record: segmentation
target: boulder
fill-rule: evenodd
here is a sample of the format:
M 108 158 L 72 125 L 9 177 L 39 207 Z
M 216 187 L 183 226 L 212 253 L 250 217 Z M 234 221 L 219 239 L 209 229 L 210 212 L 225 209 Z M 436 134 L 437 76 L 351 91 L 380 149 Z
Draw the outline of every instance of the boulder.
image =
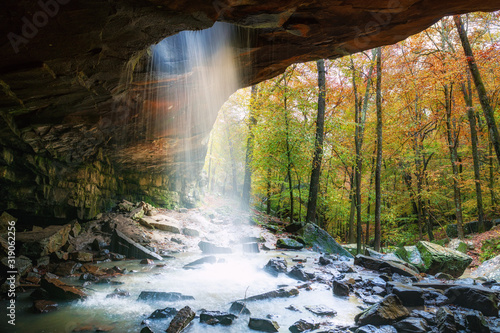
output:
M 281 238 L 277 240 L 276 247 L 278 248 L 294 250 L 299 250 L 303 248 L 304 246 L 303 244 L 293 239 L 289 238 Z
M 158 309 L 153 312 L 148 318 L 149 319 L 162 319 L 166 318 L 173 317 L 177 314 L 178 311 L 174 308 L 170 307 L 167 307 L 163 309 Z
M 56 265 L 55 268 L 51 270 L 53 273 L 59 276 L 66 276 L 73 275 L 76 271 L 82 265 L 73 261 L 66 261 Z
M 194 237 L 198 237 L 200 236 L 200 232 L 198 230 L 190 228 L 183 228 L 181 233 L 187 236 Z
M 447 307 L 440 307 L 436 313 L 436 319 L 438 331 L 440 333 L 456 333 L 457 329 L 456 325 L 455 318 L 452 311 Z
M 301 223 L 297 222 L 292 222 L 294 223 L 287 224 L 284 228 L 285 232 L 291 233 L 295 233 L 300 230 L 303 226 Z
M 48 300 L 35 300 L 33 303 L 32 308 L 33 312 L 38 313 L 45 313 L 54 311 L 58 309 L 58 304 L 55 302 Z
M 77 251 L 69 254 L 69 258 L 72 260 L 80 262 L 92 262 L 93 260 L 93 254 L 88 252 L 78 251 Z
M 228 326 L 232 324 L 234 319 L 238 318 L 237 317 L 236 315 L 230 313 L 217 311 L 203 311 L 200 315 L 200 321 L 201 323 L 205 323 L 211 325 L 215 325 L 219 324 L 224 326 Z
M 22 276 L 26 275 L 32 269 L 33 265 L 31 259 L 23 255 L 19 255 L 21 256 L 15 257 L 15 263 L 9 262 L 9 257 L 4 257 L 1 259 L 1 263 L 5 271 L 17 271 L 17 275 Z
M 483 333 L 489 333 L 491 332 L 489 326 L 481 312 L 477 311 L 468 311 L 465 315 L 466 326 L 468 330 L 468 331 L 472 332 Z
M 428 324 L 433 326 L 437 324 L 436 322 L 436 318 L 435 314 L 432 313 L 427 311 L 421 310 L 413 310 L 411 314 L 412 316 L 417 317 L 424 319 Z
M 106 298 L 123 298 L 130 297 L 130 293 L 128 291 L 121 289 L 116 288 L 112 293 L 111 293 L 106 296 Z
M 258 243 L 254 242 L 252 243 L 246 243 L 242 244 L 243 252 L 246 253 L 258 253 L 260 252 Z
M 62 300 L 74 300 L 81 299 L 87 297 L 86 293 L 79 289 L 73 286 L 68 285 L 56 278 L 49 278 L 45 277 L 41 279 L 41 287 L 46 290 L 49 294 L 51 299 Z
M 278 332 L 279 330 L 279 325 L 274 321 L 268 319 L 256 318 L 250 318 L 248 326 L 250 329 L 263 332 Z
M 16 232 L 16 242 L 20 243 L 19 249 L 21 254 L 23 254 L 33 259 L 48 255 L 60 250 L 67 242 L 68 240 L 69 233 L 72 227 L 70 223 L 63 226 L 52 225 L 38 231 Z
M 305 272 L 304 267 L 302 264 L 298 264 L 294 266 L 293 266 L 289 272 L 287 274 L 289 277 L 300 281 L 306 281 L 310 280 L 314 278 L 314 273 L 309 273 Z
M 274 258 L 271 258 L 268 262 L 264 267 L 264 270 L 270 274 L 277 277 L 279 273 L 286 273 L 287 271 L 287 264 L 284 258 L 278 257 Z
M 395 327 L 398 333 L 424 333 L 429 332 L 429 327 L 424 319 L 420 318 L 410 317 L 402 320 L 392 325 Z
M 206 256 L 204 257 L 203 257 L 194 261 L 183 266 L 184 269 L 193 269 L 203 264 L 209 263 L 210 264 L 214 264 L 218 261 L 217 260 L 215 256 Z
M 251 313 L 250 311 L 243 302 L 237 301 L 236 301 L 231 304 L 231 306 L 228 312 L 238 316 L 241 315 L 250 315 Z
M 139 259 L 143 259 L 164 260 L 161 256 L 147 249 L 143 246 L 137 243 L 118 230 L 116 228 L 113 232 L 111 240 L 111 251 L 129 257 Z M 112 260 L 115 260 L 112 255 Z
M 420 271 L 422 271 L 424 267 L 424 263 L 422 259 L 419 251 L 417 247 L 413 245 L 414 246 L 403 246 L 406 251 L 406 255 L 409 263 L 413 265 L 415 267 Z
M 299 333 L 307 331 L 315 330 L 315 329 L 319 328 L 320 324 L 309 321 L 302 319 L 298 321 L 297 321 L 292 325 L 289 327 L 289 331 L 293 333 Z
M 217 246 L 214 244 L 204 241 L 199 241 L 198 246 L 204 254 L 227 254 L 232 253 L 232 249 L 225 247 L 221 247 Z
M 446 273 L 456 278 L 462 275 L 465 270 L 472 261 L 471 257 L 458 251 L 445 248 L 439 245 L 424 241 L 419 241 L 417 247 L 421 255 L 424 262 L 424 272 L 433 275 L 440 272 Z
M 334 280 L 333 283 L 333 294 L 337 296 L 349 296 L 350 290 L 349 286 L 347 284 Z
M 306 246 L 311 247 L 314 251 L 325 252 L 331 254 L 338 254 L 350 258 L 354 257 L 339 244 L 335 240 L 332 236 L 315 224 L 313 223 L 307 223 L 299 232 L 306 243 Z
M 148 301 L 165 301 L 172 302 L 184 300 L 192 300 L 196 299 L 192 296 L 186 295 L 176 292 L 168 292 L 146 291 L 142 291 L 139 296 L 137 300 Z
M 120 211 L 127 212 L 131 212 L 133 209 L 134 211 L 135 205 L 131 202 L 126 200 L 122 200 L 121 202 L 117 204 L 117 209 Z
M 462 253 L 466 254 L 468 249 L 468 244 L 459 239 L 453 239 L 447 244 L 447 248 L 458 251 Z
M 412 277 L 418 280 L 420 277 L 418 272 L 410 268 L 398 263 L 370 257 L 362 255 L 357 255 L 354 260 L 354 264 L 370 269 L 386 273 L 396 273 L 405 276 Z
M 239 301 L 252 301 L 269 299 L 276 298 L 287 298 L 295 296 L 299 294 L 299 290 L 296 288 L 281 288 L 276 290 L 253 296 L 252 296 Z
M 14 222 L 14 226 L 16 221 L 17 223 L 17 218 L 13 217 L 13 216 L 6 212 L 3 212 L 0 216 L 0 234 L 2 233 L 6 233 L 8 230 L 9 226 L 11 226 L 11 223 Z
M 483 277 L 489 280 L 493 280 L 500 281 L 500 255 L 497 256 L 482 263 L 476 270 L 472 272 L 471 276 L 474 278 Z
M 175 316 L 170 323 L 170 324 L 166 331 L 168 333 L 178 333 L 185 329 L 189 324 L 195 317 L 195 312 L 193 312 L 189 306 L 185 306 L 185 307 L 178 311 L 178 312 Z
M 471 309 L 477 310 L 481 312 L 486 316 L 498 316 L 499 312 L 498 303 L 499 303 L 499 299 L 496 293 L 490 289 L 482 287 L 467 285 L 455 286 L 450 288 L 445 291 L 445 296 L 449 298 L 449 303 Z
M 171 222 L 163 221 L 158 221 L 150 217 L 145 216 L 140 218 L 139 221 L 140 224 L 148 228 L 153 229 L 160 230 L 172 233 L 179 234 L 181 233 L 179 225 L 175 224 Z
M 337 315 L 337 311 L 328 307 L 324 305 L 314 305 L 312 306 L 305 306 L 306 309 L 316 315 L 321 316 L 328 316 L 332 317 Z
M 401 320 L 409 316 L 410 314 L 407 308 L 403 306 L 401 300 L 395 295 L 386 295 L 382 301 L 378 303 L 373 305 L 355 317 L 355 321 L 357 325 L 365 325 L 369 324 L 376 325 L 381 325 L 390 324 L 397 321 Z
M 404 306 L 420 306 L 424 305 L 424 293 L 425 291 L 421 288 L 396 282 L 390 281 L 392 282 L 387 282 L 386 286 L 386 290 L 388 294 L 394 294 L 399 297 L 402 302 Z

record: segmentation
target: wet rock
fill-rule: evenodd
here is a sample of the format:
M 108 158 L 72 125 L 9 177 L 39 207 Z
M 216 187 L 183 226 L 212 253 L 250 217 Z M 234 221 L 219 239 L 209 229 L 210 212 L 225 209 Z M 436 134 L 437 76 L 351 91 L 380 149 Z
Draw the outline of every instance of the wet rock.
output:
M 205 323 L 211 325 L 217 325 L 219 324 L 224 326 L 228 326 L 232 324 L 234 319 L 238 318 L 237 317 L 236 315 L 229 313 L 217 311 L 203 311 L 200 315 L 200 321 L 201 323 Z
M 55 278 L 50 278 L 44 277 L 41 281 L 41 287 L 46 290 L 49 294 L 51 299 L 64 300 L 72 300 L 81 299 L 87 297 L 86 293 L 79 289 L 73 286 L 68 285 L 59 280 Z
M 154 265 L 154 261 L 150 259 L 142 259 L 140 262 L 141 265 Z
M 439 272 L 441 273 L 437 273 L 435 276 L 436 279 L 445 280 L 454 280 L 454 277 L 446 273 Z
M 36 261 L 36 266 L 40 267 L 41 266 L 48 266 L 50 263 L 50 256 L 45 256 L 38 258 Z
M 154 333 L 154 331 L 148 326 L 146 326 L 142 328 L 140 332 L 141 333 Z
M 258 243 L 254 242 L 252 243 L 246 243 L 242 244 L 243 250 L 243 252 L 248 253 L 258 253 L 260 252 Z
M 354 264 L 370 269 L 386 273 L 396 273 L 405 276 L 411 277 L 418 280 L 420 277 L 418 272 L 403 265 L 393 262 L 366 256 L 364 255 L 357 255 L 354 260 Z
M 334 266 L 337 270 L 338 272 L 343 273 L 355 273 L 356 271 L 351 266 L 344 262 L 342 262 L 334 264 Z
M 71 275 L 75 273 L 77 269 L 81 267 L 81 264 L 77 263 L 73 261 L 67 261 L 56 265 L 54 269 L 50 270 L 55 274 L 59 276 L 67 276 Z
M 250 318 L 248 326 L 250 329 L 263 332 L 278 332 L 279 330 L 279 325 L 274 321 L 268 319 L 256 318 Z
M 58 309 L 58 304 L 55 302 L 48 300 L 35 300 L 33 303 L 32 308 L 33 312 L 38 313 L 46 313 L 54 311 Z
M 269 251 L 274 250 L 277 248 L 270 242 L 264 242 L 266 243 L 262 244 L 262 249 L 265 251 Z
M 454 316 L 452 311 L 447 307 L 440 307 L 436 313 L 436 319 L 438 331 L 440 333 L 453 333 L 457 332 L 457 330 Z
M 424 272 L 434 275 L 440 272 L 446 273 L 456 278 L 462 275 L 465 270 L 472 261 L 471 257 L 460 252 L 445 248 L 439 245 L 424 241 L 421 241 L 416 244 L 424 262 Z
M 328 307 L 324 305 L 315 305 L 311 306 L 305 306 L 306 309 L 311 312 L 319 316 L 328 316 L 332 317 L 337 315 L 337 313 L 335 310 Z
M 170 307 L 167 307 L 163 309 L 158 309 L 153 312 L 148 318 L 149 319 L 162 319 L 166 318 L 173 317 L 177 314 L 178 311 L 174 308 Z
M 180 234 L 181 232 L 179 225 L 170 220 L 171 221 L 158 221 L 151 217 L 142 217 L 139 219 L 139 223 L 145 227 L 150 229 L 154 229 L 168 232 L 176 234 Z
M 294 250 L 299 250 L 303 248 L 304 246 L 303 244 L 293 239 L 289 238 L 281 238 L 277 240 L 276 247 L 278 248 Z
M 475 278 L 479 277 L 483 277 L 487 279 L 493 280 L 500 281 L 500 255 L 499 255 L 495 257 L 482 263 L 471 275 L 471 276 Z
M 449 298 L 450 303 L 460 306 L 480 311 L 486 316 L 498 316 L 498 310 L 499 312 L 498 304 L 499 300 L 497 294 L 493 291 L 487 288 L 471 286 L 457 286 L 446 289 L 445 296 Z
M 238 316 L 241 315 L 251 315 L 251 313 L 250 311 L 243 302 L 237 301 L 236 301 L 231 304 L 231 306 L 228 312 Z
M 424 294 L 424 290 L 418 287 L 417 287 L 396 282 L 388 282 L 386 286 L 386 290 L 388 294 L 394 294 L 399 297 L 400 300 L 402 300 L 404 306 L 419 306 L 424 305 L 424 300 L 423 296 Z
M 306 281 L 310 280 L 314 278 L 314 273 L 308 273 L 304 271 L 304 266 L 301 264 L 297 264 L 291 268 L 290 272 L 286 274 L 291 278 L 301 281 Z
M 232 253 L 232 251 L 230 248 L 215 246 L 217 245 L 204 241 L 199 241 L 198 246 L 204 254 L 225 254 Z
M 21 243 L 20 249 L 20 253 L 30 258 L 37 258 L 48 255 L 59 250 L 67 243 L 70 230 L 71 230 L 71 224 L 67 224 L 63 226 L 53 225 L 49 226 L 44 229 L 38 231 L 16 232 L 16 242 Z
M 100 279 L 96 276 L 90 273 L 83 273 L 85 274 L 81 274 L 79 280 L 81 281 L 85 281 L 98 282 L 99 280 Z
M 115 253 L 111 252 L 110 255 L 110 259 L 113 261 L 120 261 L 126 259 L 125 255 Z
M 278 257 L 274 258 L 271 258 L 265 266 L 264 265 L 264 270 L 274 276 L 278 276 L 279 273 L 286 273 L 287 271 L 287 264 L 284 258 Z
M 490 329 L 489 326 L 481 312 L 477 311 L 469 311 L 465 314 L 466 322 L 466 326 L 467 330 L 471 332 L 484 333 L 490 333 Z
M 126 200 L 122 200 L 121 202 L 117 204 L 117 209 L 120 211 L 126 212 L 130 212 L 135 209 L 135 205 L 131 202 Z
M 331 254 L 337 254 L 345 256 L 349 258 L 353 257 L 351 254 L 335 241 L 336 240 L 324 230 L 320 228 L 320 227 L 313 223 L 307 223 L 305 227 L 300 230 L 300 233 L 306 243 L 306 246 L 311 247 L 314 251 L 325 252 Z
M 313 330 L 319 328 L 320 324 L 315 323 L 310 321 L 307 321 L 303 319 L 302 319 L 298 321 L 297 321 L 292 325 L 289 327 L 289 331 L 293 333 L 299 333 L 301 332 Z
M 376 325 L 380 325 L 391 324 L 391 323 L 405 318 L 409 316 L 409 312 L 406 307 L 404 307 L 401 301 L 397 296 L 393 295 L 387 295 L 381 302 L 376 304 L 359 314 L 355 318 L 356 324 L 361 325 L 365 325 L 369 324 Z
M 194 237 L 198 237 L 200 236 L 200 232 L 198 230 L 189 228 L 183 228 L 181 233 L 187 236 Z
M 214 264 L 218 261 L 217 260 L 215 256 L 205 256 L 205 257 L 198 259 L 190 263 L 187 264 L 182 268 L 187 269 L 193 269 L 200 265 L 208 263 L 210 264 Z
M 69 258 L 72 260 L 80 262 L 92 262 L 93 260 L 93 254 L 88 252 L 78 251 L 77 252 L 73 252 L 69 254 Z
M 357 333 L 398 333 L 398 332 L 394 327 L 389 325 L 385 325 L 381 326 L 378 329 L 376 326 L 370 325 L 366 325 L 359 328 L 354 332 Z
M 178 311 L 178 312 L 172 320 L 169 326 L 166 331 L 168 333 L 178 333 L 180 332 L 188 326 L 191 321 L 195 318 L 195 312 L 193 312 L 189 306 L 185 306 L 185 307 Z
M 162 257 L 155 253 L 150 251 L 143 246 L 137 243 L 128 237 L 118 230 L 115 229 L 112 236 L 111 243 L 111 251 L 124 255 L 130 258 L 145 259 L 162 260 Z M 114 260 L 112 254 L 112 260 Z
M 192 296 L 186 295 L 176 292 L 166 292 L 146 291 L 142 291 L 139 296 L 137 300 L 148 301 L 167 301 L 172 302 L 184 300 L 192 300 L 196 299 Z
M 350 290 L 349 286 L 347 284 L 334 280 L 333 283 L 333 294 L 337 296 L 349 296 Z
M 425 333 L 429 331 L 429 327 L 424 319 L 420 318 L 409 317 L 409 318 L 404 319 L 392 325 L 396 328 L 396 329 L 398 333 Z
M 106 296 L 106 298 L 123 298 L 130 297 L 130 293 L 128 291 L 121 289 L 115 289 L 114 291 Z
M 428 324 L 433 326 L 437 324 L 436 322 L 436 318 L 435 314 L 426 311 L 420 310 L 413 310 L 411 314 L 412 314 L 412 316 L 418 317 L 424 319 Z
M 299 290 L 296 288 L 281 288 L 276 290 L 257 295 L 249 297 L 245 299 L 239 301 L 251 301 L 268 299 L 277 298 L 287 298 L 295 296 L 299 294 Z
M 292 305 L 287 306 L 285 309 L 296 312 L 301 312 L 301 311 L 296 305 L 290 304 Z
M 323 256 L 320 256 L 318 263 L 323 266 L 329 265 L 334 263 L 333 262 L 332 260 L 327 258 Z

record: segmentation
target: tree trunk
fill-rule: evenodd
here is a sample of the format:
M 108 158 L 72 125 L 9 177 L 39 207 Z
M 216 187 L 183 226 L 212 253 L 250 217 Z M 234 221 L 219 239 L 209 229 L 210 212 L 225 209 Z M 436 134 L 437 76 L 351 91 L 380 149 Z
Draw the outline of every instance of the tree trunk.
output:
M 257 86 L 253 85 L 251 89 L 251 96 L 249 118 L 248 126 L 249 128 L 249 135 L 247 141 L 247 145 L 245 163 L 245 169 L 244 182 L 242 192 L 242 208 L 247 209 L 249 208 L 250 204 L 251 187 L 252 171 L 251 166 L 253 150 L 253 139 L 254 141 L 253 126 L 257 123 L 254 112 L 257 94 Z
M 446 120 L 447 136 L 453 175 L 454 202 L 457 222 L 458 235 L 459 239 L 464 239 L 461 196 L 459 184 L 459 175 L 457 146 L 458 146 L 458 131 L 452 125 L 451 113 L 452 109 L 452 90 L 446 85 L 444 86 L 445 100 Z
M 375 181 L 375 226 L 374 245 L 375 251 L 380 251 L 381 229 L 381 179 L 382 157 L 382 146 L 383 148 L 382 139 L 383 141 L 382 132 L 382 102 L 381 91 L 382 67 L 381 62 L 382 50 L 380 46 L 377 50 L 377 71 L 376 94 L 377 130 L 377 153 L 376 158 Z
M 319 90 L 318 99 L 318 106 L 316 126 L 316 135 L 314 155 L 313 158 L 311 175 L 307 208 L 306 222 L 315 222 L 318 192 L 319 190 L 319 184 L 321 169 L 323 147 L 324 125 L 325 106 L 326 84 L 326 75 L 324 61 L 323 59 L 317 61 L 318 75 L 318 86 Z
M 490 104 L 488 96 L 478 68 L 466 33 L 463 27 L 461 19 L 459 15 L 455 15 L 454 18 L 455 24 L 457 28 L 467 61 L 479 98 L 490 134 L 490 138 L 498 160 L 500 164 L 500 135 L 495 121 L 493 109 Z
M 267 194 L 266 211 L 267 215 L 270 215 L 271 213 L 271 170 L 269 167 L 267 170 L 267 187 L 266 196 Z
M 287 95 L 286 97 L 287 89 L 287 82 L 285 77 L 284 82 L 285 86 L 284 103 L 285 126 L 286 134 L 286 145 L 287 167 L 287 174 L 289 191 L 290 201 L 290 210 L 289 215 L 290 223 L 293 223 L 294 209 L 294 204 L 293 185 L 291 169 L 292 167 L 291 151 L 290 140 L 290 134 L 288 113 L 287 106 Z
M 355 189 L 354 170 L 354 166 L 350 177 L 350 182 L 351 186 L 349 194 L 349 198 L 351 203 L 349 220 L 348 237 L 349 243 L 351 244 L 355 242 L 354 224 L 356 207 Z
M 471 141 L 473 160 L 475 183 L 476 193 L 476 198 L 478 214 L 479 231 L 484 233 L 484 216 L 483 207 L 482 192 L 480 178 L 480 169 L 478 147 L 478 142 L 476 122 L 476 118 L 473 106 L 472 93 L 470 86 L 470 81 L 469 79 L 468 90 L 463 83 L 462 86 L 462 91 L 467 108 L 467 114 L 469 122 L 470 129 Z
M 489 162 L 488 160 L 489 168 L 489 186 L 490 192 L 491 206 L 493 207 L 496 205 L 497 201 L 495 193 L 495 179 L 494 162 L 492 150 L 492 145 L 490 141 L 489 146 Z

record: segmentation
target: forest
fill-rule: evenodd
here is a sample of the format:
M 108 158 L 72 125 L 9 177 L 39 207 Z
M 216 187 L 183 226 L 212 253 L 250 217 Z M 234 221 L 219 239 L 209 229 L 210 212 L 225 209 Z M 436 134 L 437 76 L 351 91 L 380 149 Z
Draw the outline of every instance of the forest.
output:
M 500 12 L 471 14 L 444 18 L 426 30 L 401 42 L 337 59 L 297 64 L 288 67 L 282 75 L 235 93 L 220 111 L 210 138 L 204 171 L 208 177 L 209 191 L 240 197 L 255 210 L 293 222 L 314 221 L 341 242 L 367 244 L 376 248 L 406 244 L 421 240 L 436 240 L 446 238 L 445 227 L 455 223 L 459 239 L 465 237 L 464 223 L 477 220 L 481 229 L 490 221 L 500 216 L 500 145 L 498 132 L 500 95 L 500 73 L 496 67 L 500 58 Z

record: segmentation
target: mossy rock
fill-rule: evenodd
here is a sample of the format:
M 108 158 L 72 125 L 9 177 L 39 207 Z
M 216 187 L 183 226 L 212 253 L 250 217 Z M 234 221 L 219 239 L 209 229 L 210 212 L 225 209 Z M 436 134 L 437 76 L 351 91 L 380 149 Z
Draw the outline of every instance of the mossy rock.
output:
M 337 243 L 333 237 L 314 223 L 307 223 L 299 232 L 302 236 L 307 246 L 311 247 L 316 251 L 342 255 L 350 258 L 354 257 L 351 254 L 338 243 Z
M 460 277 L 472 261 L 471 257 L 455 250 L 445 248 L 439 245 L 424 241 L 421 241 L 416 245 L 421 255 L 424 264 L 423 268 L 426 273 L 434 275 L 440 272 L 446 273 L 456 278 Z

